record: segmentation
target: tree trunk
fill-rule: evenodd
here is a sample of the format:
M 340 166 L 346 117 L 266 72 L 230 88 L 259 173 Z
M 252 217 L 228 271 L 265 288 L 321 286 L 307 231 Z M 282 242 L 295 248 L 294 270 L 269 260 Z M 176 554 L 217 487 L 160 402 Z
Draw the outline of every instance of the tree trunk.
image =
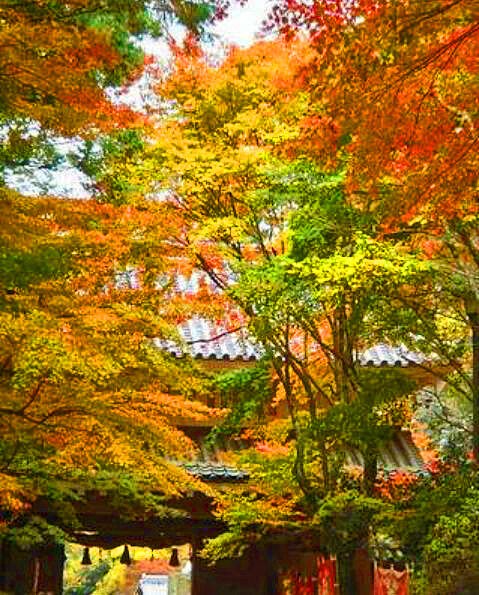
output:
M 363 487 L 364 493 L 368 496 L 372 496 L 374 493 L 374 488 L 377 476 L 378 468 L 378 458 L 377 453 L 375 449 L 367 448 L 362 456 L 364 456 L 363 479 Z
M 472 333 L 472 398 L 473 420 L 473 432 L 472 437 L 473 453 L 473 457 L 476 465 L 479 465 L 479 311 L 468 311 L 467 314 L 470 322 Z
M 353 559 L 353 555 L 349 553 L 347 554 L 341 554 L 337 556 L 338 564 L 338 575 L 341 595 L 358 595 Z
M 63 546 L 55 543 L 46 543 L 28 550 L 21 549 L 12 543 L 3 541 L 0 545 L 0 590 L 19 595 L 46 593 L 53 595 L 61 595 L 63 591 L 63 574 L 65 557 Z

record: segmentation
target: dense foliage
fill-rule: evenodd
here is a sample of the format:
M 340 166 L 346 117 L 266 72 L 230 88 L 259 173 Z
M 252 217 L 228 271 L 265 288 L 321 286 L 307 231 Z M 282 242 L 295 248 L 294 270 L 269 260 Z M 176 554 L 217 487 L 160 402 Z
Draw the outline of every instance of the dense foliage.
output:
M 154 284 L 163 270 L 169 269 L 168 254 L 153 253 L 156 219 L 147 210 L 128 207 L 119 209 L 90 200 L 65 200 L 53 197 L 27 198 L 5 186 L 0 187 L 0 263 L 0 495 L 2 528 L 20 523 L 34 501 L 43 495 L 60 511 L 67 526 L 75 525 L 74 505 L 90 490 L 108 494 L 121 514 L 165 513 L 164 499 L 188 489 L 202 489 L 194 479 L 165 458 L 190 458 L 198 448 L 174 425 L 180 420 L 204 419 L 211 413 L 200 401 L 206 390 L 203 373 L 155 348 L 153 339 L 176 337 L 175 324 L 180 306 L 166 299 L 168 287 L 160 291 Z M 121 129 L 125 135 L 146 121 L 128 107 L 112 102 L 107 90 L 140 75 L 145 59 L 137 44 L 140 35 L 165 35 L 168 19 L 179 20 L 197 34 L 214 14 L 207 4 L 123 2 L 96 3 L 82 0 L 70 3 L 6 2 L 0 7 L 0 77 L 9 83 L 0 85 L 0 117 L 2 124 L 2 148 L 0 169 L 54 164 L 58 134 L 71 141 L 95 139 L 99 134 Z

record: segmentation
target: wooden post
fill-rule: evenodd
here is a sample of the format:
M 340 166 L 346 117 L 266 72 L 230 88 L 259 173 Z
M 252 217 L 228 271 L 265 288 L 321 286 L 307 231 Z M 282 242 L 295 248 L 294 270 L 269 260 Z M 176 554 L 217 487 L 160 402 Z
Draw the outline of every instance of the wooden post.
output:
M 357 590 L 355 570 L 353 560 L 353 553 L 342 553 L 337 555 L 337 570 L 339 586 L 341 595 L 359 595 Z
M 474 310 L 469 306 L 467 313 L 471 328 L 472 356 L 472 394 L 473 416 L 473 433 L 472 437 L 473 453 L 473 458 L 477 467 L 479 464 L 479 314 L 476 303 L 476 307 Z
M 0 549 L 0 588 L 15 595 L 62 595 L 63 589 L 64 547 L 58 544 L 48 544 L 28 550 L 23 550 L 8 542 L 2 542 Z
M 209 565 L 208 561 L 195 555 L 200 546 L 198 541 L 193 546 L 192 573 L 192 595 L 271 595 L 271 570 L 269 566 L 267 557 L 262 549 L 253 549 L 239 558 L 219 560 L 215 565 Z

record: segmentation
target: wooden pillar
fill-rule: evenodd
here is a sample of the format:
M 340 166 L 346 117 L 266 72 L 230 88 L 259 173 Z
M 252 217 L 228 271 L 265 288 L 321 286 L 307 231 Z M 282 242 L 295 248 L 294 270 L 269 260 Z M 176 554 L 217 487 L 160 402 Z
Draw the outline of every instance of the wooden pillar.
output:
M 61 595 L 63 590 L 64 546 L 57 544 L 49 544 L 27 550 L 23 550 L 8 541 L 0 544 L 0 589 L 15 595 Z
M 365 549 L 359 548 L 355 551 L 353 558 L 353 565 L 358 595 L 373 595 L 373 563 L 369 556 L 368 552 Z
M 264 549 L 252 548 L 239 558 L 220 560 L 213 566 L 208 565 L 208 561 L 197 556 L 197 552 L 201 545 L 197 542 L 193 546 L 192 571 L 192 595 L 270 595 L 274 594 L 273 578 L 271 562 Z
M 265 550 L 266 574 L 266 595 L 277 595 L 279 587 L 279 569 L 277 556 L 275 550 L 272 546 L 267 546 Z
M 353 554 L 349 553 L 341 553 L 337 555 L 337 573 L 340 595 L 359 595 L 357 588 L 355 568 L 353 562 Z

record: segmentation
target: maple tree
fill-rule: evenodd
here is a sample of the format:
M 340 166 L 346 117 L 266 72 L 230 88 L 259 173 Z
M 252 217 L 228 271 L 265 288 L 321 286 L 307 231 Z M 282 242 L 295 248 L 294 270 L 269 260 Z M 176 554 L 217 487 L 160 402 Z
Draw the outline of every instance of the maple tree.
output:
M 165 498 L 189 488 L 202 490 L 198 482 L 164 457 L 191 458 L 197 448 L 175 425 L 183 420 L 205 420 L 212 412 L 202 402 L 209 386 L 203 372 L 156 349 L 153 339 L 178 337 L 174 326 L 181 315 L 175 302 L 167 299 L 169 287 L 158 288 L 158 276 L 167 268 L 170 253 L 153 254 L 157 220 L 146 209 L 103 205 L 94 200 L 63 200 L 55 197 L 27 198 L 2 185 L 0 199 L 2 230 L 0 241 L 0 390 L 1 394 L 0 487 L 3 526 L 18 523 L 34 500 L 47 493 L 56 506 L 76 499 L 73 493 L 93 489 L 108 493 L 128 510 L 160 510 Z M 23 165 L 32 159 L 50 164 L 55 158 L 56 135 L 93 140 L 100 133 L 135 128 L 145 120 L 126 107 L 111 102 L 107 87 L 122 84 L 139 75 L 145 59 L 129 35 L 164 34 L 162 18 L 179 20 L 196 33 L 215 16 L 211 4 L 178 2 L 155 4 L 134 1 L 97 3 L 86 0 L 66 3 L 6 2 L 0 7 L 1 33 L 0 77 L 10 81 L 0 89 L 0 114 L 4 140 L 1 169 Z
M 142 161 L 156 160 L 151 187 L 163 191 L 158 210 L 168 223 L 162 227 L 166 243 L 178 247 L 178 267 L 203 269 L 219 292 L 211 291 L 209 297 L 229 312 L 231 328 L 247 324 L 250 334 L 262 344 L 279 385 L 276 406 L 281 399 L 286 405 L 292 427 L 294 451 L 289 440 L 271 442 L 272 451 L 279 455 L 269 467 L 274 475 L 274 464 L 290 466 L 295 480 L 272 498 L 269 513 L 265 503 L 234 500 L 225 506 L 225 515 L 237 529 L 210 546 L 209 552 L 224 551 L 229 538 L 235 548 L 245 527 L 256 517 L 274 525 L 280 501 L 286 516 L 297 514 L 286 501 L 315 512 L 323 500 L 340 490 L 344 449 L 353 445 L 361 450 L 366 462 L 362 490 L 371 495 L 376 480 L 378 449 L 391 437 L 392 429 L 405 421 L 404 397 L 414 388 L 401 375 L 363 371 L 356 356 L 367 343 L 381 338 L 384 326 L 383 315 L 392 303 L 397 307 L 404 287 L 417 285 L 430 276 L 430 266 L 379 233 L 380 214 L 350 199 L 347 189 L 347 167 L 339 165 L 333 173 L 324 171 L 302 152 L 298 158 L 293 149 L 302 139 L 302 127 L 311 100 L 302 87 L 300 73 L 312 58 L 311 48 L 300 41 L 288 45 L 280 41 L 259 43 L 245 51 L 233 50 L 219 67 L 210 66 L 198 47 L 177 56 L 175 72 L 158 87 L 162 98 L 174 101 L 174 108 L 158 124 L 155 144 L 150 144 Z M 260 491 L 271 496 L 267 481 L 262 480 Z M 258 449 L 265 453 L 269 447 L 260 439 Z M 354 538 L 343 547 L 352 547 Z
M 68 3 L 31 0 L 24 2 L 8 0 L 0 7 L 2 27 L 0 34 L 0 78 L 2 82 L 0 94 L 0 119 L 3 141 L 1 168 L 23 166 L 31 160 L 46 167 L 51 166 L 58 154 L 51 140 L 52 135 L 67 137 L 76 136 L 93 139 L 103 132 L 145 125 L 145 119 L 131 107 L 111 100 L 110 89 L 132 82 L 141 75 L 148 61 L 137 42 L 142 36 L 167 37 L 169 25 L 174 22 L 182 24 L 195 34 L 200 35 L 208 23 L 225 15 L 227 4 L 176 0 L 169 2 L 147 2 L 143 0 L 127 0 L 99 2 L 95 0 L 77 0 Z
M 53 199 L 27 199 L 7 193 L 2 196 L 2 214 L 16 215 L 2 235 L 1 252 L 2 263 L 1 354 L 1 411 L 2 509 L 21 514 L 24 505 L 63 481 L 79 481 L 78 489 L 97 485 L 114 492 L 117 482 L 131 478 L 130 504 L 133 508 L 146 494 L 156 491 L 160 500 L 197 483 L 181 469 L 165 461 L 165 457 L 190 458 L 197 448 L 175 425 L 186 420 L 205 420 L 212 412 L 200 402 L 208 387 L 203 373 L 157 349 L 153 343 L 155 337 L 175 337 L 173 312 L 164 312 L 165 293 L 145 282 L 135 289 L 121 284 L 122 262 L 140 262 L 149 245 L 138 237 L 133 246 L 128 242 L 132 229 L 137 233 L 148 224 L 141 212 L 127 209 L 121 214 L 113 208 L 84 201 L 61 201 Z M 70 497 L 58 487 L 58 499 Z
M 1 207 L 6 224 L 1 240 L 1 341 L 2 505 L 12 516 L 41 492 L 66 498 L 57 480 L 81 478 L 82 489 L 107 485 L 113 492 L 122 481 L 133 504 L 155 507 L 163 501 L 151 495 L 151 487 L 161 485 L 161 496 L 200 486 L 163 456 L 190 457 L 196 447 L 174 426 L 177 419 L 204 420 L 212 413 L 200 402 L 209 389 L 226 393 L 233 408 L 216 437 L 233 429 L 254 445 L 240 454 L 223 454 L 251 469 L 251 494 L 218 494 L 219 513 L 231 530 L 208 544 L 206 551 L 212 558 L 243 551 L 245 544 L 288 528 L 303 530 L 306 520 L 344 560 L 343 591 L 351 595 L 350 553 L 364 541 L 378 513 L 400 511 L 397 532 L 412 519 L 405 541 L 412 556 L 434 559 L 434 540 L 414 548 L 411 535 L 435 530 L 438 544 L 443 536 L 440 479 L 434 481 L 435 507 L 425 515 L 423 499 L 432 485 L 406 476 L 378 484 L 378 453 L 395 429 L 410 420 L 408 396 L 416 387 L 399 371 L 363 370 L 357 357 L 363 348 L 385 337 L 439 357 L 446 366 L 435 371 L 458 394 L 473 398 L 473 443 L 476 460 L 479 452 L 479 308 L 477 304 L 477 58 L 477 6 L 460 0 L 349 2 L 278 0 L 269 23 L 289 38 L 229 51 L 220 64 L 210 61 L 193 37 L 187 37 L 186 50 L 173 45 L 174 69 L 158 83 L 159 112 L 149 120 L 109 101 L 106 89 L 138 74 L 143 59 L 125 35 L 155 30 L 143 2 L 106 3 L 100 15 L 94 2 L 79 0 L 65 6 L 36 2 L 7 4 L 0 12 L 7 25 L 0 38 L 7 51 L 0 56 L 0 76 L 10 76 L 15 84 L 0 91 L 8 144 L 0 156 L 4 168 L 34 157 L 50 161 L 56 157 L 46 144 L 55 133 L 86 138 L 83 167 L 91 176 L 98 201 L 29 200 L 2 188 Z M 201 370 L 154 347 L 153 338 L 180 341 L 173 327 L 193 314 L 227 318 L 227 332 L 244 325 L 265 350 L 264 366 L 217 378 L 213 384 Z M 195 32 L 213 13 L 209 4 L 171 2 L 165 10 L 188 22 Z M 197 295 L 182 296 L 174 287 L 178 274 L 190 275 L 199 268 L 205 273 Z M 365 462 L 361 480 L 344 469 L 345 449 L 358 448 Z M 458 486 L 455 501 L 470 521 L 470 493 Z M 286 409 L 290 418 L 268 423 L 267 414 Z M 19 30 L 29 31 L 27 52 L 20 51 Z M 472 330 L 472 352 L 459 340 Z M 39 135 L 31 138 L 32 121 L 39 125 Z M 476 481 L 467 468 L 461 476 Z
M 348 155 L 348 179 L 351 193 L 368 191 L 373 197 L 384 188 L 388 188 L 390 209 L 395 208 L 394 218 L 409 222 L 422 214 L 427 218 L 447 219 L 457 215 L 472 215 L 476 151 L 475 119 L 477 112 L 477 6 L 464 1 L 442 2 L 369 2 L 365 0 L 351 8 L 342 3 L 316 2 L 312 8 L 301 2 L 285 3 L 283 10 L 294 23 L 294 14 L 310 27 L 312 39 L 317 48 L 317 57 L 309 64 L 305 79 L 315 98 L 310 107 L 310 122 L 318 125 L 311 137 L 320 155 L 321 147 L 329 158 L 338 159 L 342 152 Z M 280 28 L 288 30 L 289 24 L 280 24 Z
M 445 303 L 445 318 L 450 317 L 453 309 L 459 309 L 461 321 L 449 330 L 459 336 L 472 335 L 474 379 L 469 379 L 469 361 L 450 348 L 451 335 L 446 337 L 437 331 L 437 320 L 430 322 L 429 338 L 455 369 L 459 369 L 462 384 L 474 402 L 473 441 L 476 460 L 479 452 L 479 433 L 477 329 L 476 265 L 477 261 L 477 131 L 477 69 L 478 13 L 476 4 L 461 1 L 443 2 L 357 2 L 354 6 L 327 1 L 314 3 L 278 2 L 269 24 L 288 35 L 307 29 L 318 54 L 303 70 L 304 88 L 309 91 L 310 102 L 303 123 L 303 132 L 292 149 L 298 154 L 307 154 L 332 168 L 346 161 L 346 190 L 353 201 L 379 213 L 383 232 L 409 243 L 410 249 L 422 248 L 425 257 L 437 262 L 438 278 L 443 274 L 442 296 L 418 308 L 417 299 L 413 309 L 426 320 L 425 312 Z M 444 281 L 444 270 L 449 270 L 449 281 Z M 437 282 L 432 294 L 439 291 Z
M 310 411 L 340 402 L 350 403 L 358 391 L 357 364 L 354 358 L 368 334 L 381 333 L 371 320 L 365 324 L 366 313 L 380 310 L 381 301 L 394 295 L 402 285 L 428 271 L 428 265 L 405 253 L 397 254 L 394 246 L 376 236 L 377 214 L 360 209 L 346 197 L 344 171 L 324 175 L 308 160 L 282 161 L 284 146 L 298 138 L 306 100 L 291 81 L 296 77 L 299 62 L 304 56 L 305 44 L 286 46 L 281 42 L 260 43 L 247 51 L 233 51 L 221 67 L 206 69 L 201 54 L 180 58 L 176 72 L 159 90 L 177 102 L 177 112 L 159 128 L 157 145 L 151 148 L 150 157 L 156 155 L 170 193 L 162 206 L 178 227 L 165 229 L 171 240 L 182 247 L 182 257 L 206 271 L 228 299 L 240 306 L 253 334 L 277 359 L 272 362 L 286 391 L 296 391 L 300 386 L 309 399 Z M 282 365 L 286 367 L 299 384 L 290 388 Z M 324 368 L 326 379 L 314 378 Z M 277 118 L 266 118 L 272 112 Z

